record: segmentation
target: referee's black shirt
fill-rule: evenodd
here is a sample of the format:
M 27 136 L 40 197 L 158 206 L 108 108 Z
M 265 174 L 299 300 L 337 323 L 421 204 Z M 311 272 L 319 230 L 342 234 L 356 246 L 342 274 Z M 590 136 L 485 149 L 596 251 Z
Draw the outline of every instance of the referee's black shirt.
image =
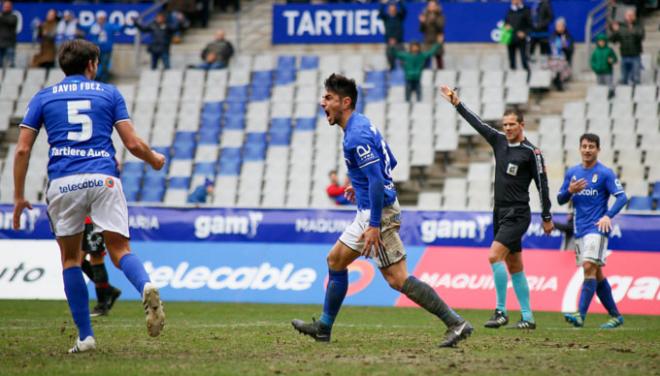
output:
M 456 107 L 460 115 L 487 140 L 493 149 L 496 161 L 495 184 L 495 207 L 500 208 L 523 205 L 529 206 L 529 185 L 533 178 L 539 191 L 542 210 L 542 220 L 547 221 L 551 220 L 548 183 L 541 151 L 525 139 L 519 144 L 509 144 L 505 135 L 483 122 L 480 118 L 460 102 Z

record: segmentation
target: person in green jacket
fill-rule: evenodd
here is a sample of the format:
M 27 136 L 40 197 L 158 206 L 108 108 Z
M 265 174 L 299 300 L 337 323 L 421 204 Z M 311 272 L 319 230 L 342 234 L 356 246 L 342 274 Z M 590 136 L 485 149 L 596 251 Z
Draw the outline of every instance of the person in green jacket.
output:
M 606 35 L 601 33 L 596 37 L 597 45 L 591 56 L 590 63 L 592 69 L 596 75 L 598 84 L 601 85 L 607 85 L 609 88 L 609 93 L 608 97 L 611 98 L 614 94 L 613 73 L 613 66 L 618 60 L 617 56 L 613 49 L 608 46 Z
M 416 93 L 417 101 L 421 101 L 422 95 L 420 81 L 421 75 L 426 63 L 426 60 L 435 54 L 440 47 L 439 43 L 434 44 L 430 50 L 422 52 L 421 47 L 419 42 L 412 42 L 409 47 L 409 52 L 393 50 L 392 52 L 396 58 L 402 61 L 406 81 L 405 94 L 406 101 L 410 102 L 413 91 Z

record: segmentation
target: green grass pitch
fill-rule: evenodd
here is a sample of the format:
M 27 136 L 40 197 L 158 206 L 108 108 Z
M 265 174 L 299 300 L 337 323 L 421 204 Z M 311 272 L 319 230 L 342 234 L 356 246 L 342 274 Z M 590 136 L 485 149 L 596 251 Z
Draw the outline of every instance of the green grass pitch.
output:
M 477 328 L 471 338 L 454 349 L 440 349 L 436 347 L 444 331 L 444 325 L 421 309 L 404 308 L 344 307 L 339 315 L 330 344 L 320 344 L 295 332 L 289 323 L 292 318 L 308 319 L 320 313 L 320 306 L 198 303 L 179 302 L 166 304 L 167 324 L 162 335 L 155 339 L 148 337 L 141 305 L 135 301 L 119 301 L 109 316 L 93 319 L 98 348 L 94 353 L 67 355 L 66 350 L 73 344 L 76 333 L 65 301 L 0 301 L 0 374 L 66 375 L 73 374 L 110 375 L 183 374 L 216 375 L 232 374 L 241 375 L 315 374 L 322 375 L 430 375 L 439 374 L 476 375 L 536 374 L 543 375 L 587 375 L 591 374 L 660 375 L 660 317 L 627 315 L 624 327 L 608 331 L 597 329 L 607 318 L 603 315 L 589 315 L 585 329 L 570 328 L 558 313 L 536 313 L 537 331 L 487 330 L 482 325 L 491 312 L 483 311 L 459 311 Z M 520 316 L 517 312 L 511 312 L 512 322 Z

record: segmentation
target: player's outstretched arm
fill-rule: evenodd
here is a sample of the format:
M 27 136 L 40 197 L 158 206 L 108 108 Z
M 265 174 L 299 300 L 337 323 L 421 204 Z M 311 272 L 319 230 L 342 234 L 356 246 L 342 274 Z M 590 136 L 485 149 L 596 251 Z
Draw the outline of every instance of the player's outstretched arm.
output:
M 534 160 L 532 164 L 532 171 L 535 183 L 539 192 L 542 210 L 543 229 L 546 234 L 548 234 L 553 230 L 554 226 L 552 221 L 551 208 L 551 202 L 549 198 L 549 194 L 548 181 L 543 157 L 539 149 L 534 149 L 533 156 Z
M 486 123 L 477 115 L 467 108 L 460 100 L 456 91 L 443 84 L 440 89 L 442 96 L 450 103 L 455 106 L 458 113 L 481 135 L 486 139 L 489 144 L 494 145 L 498 137 L 502 134 Z
M 131 122 L 127 120 L 117 123 L 115 126 L 124 145 L 133 155 L 149 164 L 156 170 L 160 170 L 164 165 L 165 161 L 165 157 L 161 154 L 152 150 L 136 133 Z
M 382 172 L 376 162 L 362 166 L 361 168 L 367 177 L 369 185 L 370 214 L 369 226 L 362 236 L 364 240 L 364 247 L 362 254 L 367 257 L 371 256 L 371 251 L 374 250 L 376 254 L 372 255 L 377 257 L 382 243 L 380 231 L 381 220 L 384 201 L 384 184 L 385 180 Z
M 32 148 L 38 134 L 35 130 L 24 127 L 20 127 L 19 136 L 15 152 L 14 167 L 13 171 L 14 175 L 14 199 L 13 226 L 16 231 L 20 228 L 20 216 L 25 208 L 32 209 L 31 204 L 25 199 L 24 194 L 25 181 L 27 172 Z

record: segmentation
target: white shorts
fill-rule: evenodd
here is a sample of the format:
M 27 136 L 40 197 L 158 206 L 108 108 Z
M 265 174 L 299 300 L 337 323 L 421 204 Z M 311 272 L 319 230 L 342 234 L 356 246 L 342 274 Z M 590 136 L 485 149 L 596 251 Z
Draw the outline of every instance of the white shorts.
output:
M 84 231 L 85 221 L 86 216 L 90 216 L 97 230 L 115 232 L 129 238 L 128 213 L 127 206 L 120 179 L 104 174 L 78 174 L 55 179 L 49 182 L 47 193 L 48 214 L 52 229 L 56 237 L 61 237 L 75 235 Z
M 591 262 L 601 266 L 605 265 L 607 256 L 609 252 L 607 249 L 608 245 L 608 237 L 600 234 L 590 233 L 576 240 L 576 261 L 578 266 L 582 266 L 585 261 Z
M 392 205 L 383 208 L 381 223 L 381 236 L 383 244 L 383 248 L 378 252 L 378 256 L 373 259 L 379 268 L 385 268 L 400 261 L 406 257 L 406 252 L 399 235 L 400 221 L 400 207 L 397 200 Z M 364 240 L 360 239 L 362 235 L 369 225 L 370 214 L 370 210 L 359 210 L 354 220 L 345 230 L 338 240 L 351 249 L 357 252 L 361 252 L 364 247 Z

